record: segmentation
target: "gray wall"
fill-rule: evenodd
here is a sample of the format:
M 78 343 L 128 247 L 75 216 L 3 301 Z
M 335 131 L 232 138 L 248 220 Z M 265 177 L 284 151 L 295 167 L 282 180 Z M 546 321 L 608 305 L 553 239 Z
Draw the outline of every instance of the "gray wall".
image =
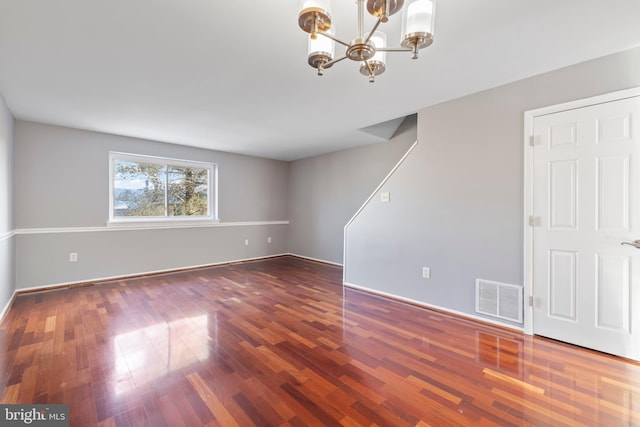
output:
M 640 47 L 620 53 L 548 73 L 421 110 L 418 114 L 418 145 L 380 191 L 391 192 L 391 203 L 381 204 L 378 197 L 373 199 L 347 230 L 345 282 L 458 312 L 475 315 L 475 278 L 523 285 L 523 113 L 529 110 L 633 87 L 640 86 Z M 422 266 L 432 267 L 432 278 L 428 280 L 422 278 Z
M 14 120 L 1 94 L 0 95 L 0 314 L 4 309 L 10 300 L 15 288 L 14 245 L 15 238 L 12 234 L 14 227 L 13 205 L 14 143 L 13 130 Z
M 199 161 L 210 161 L 218 164 L 219 186 L 219 215 L 222 223 L 288 221 L 288 195 L 289 163 L 106 134 L 21 121 L 15 121 L 15 176 L 16 284 L 19 289 L 207 264 L 284 253 L 288 252 L 287 224 L 277 224 L 218 226 L 184 229 L 122 230 L 105 227 L 108 217 L 108 152 L 115 151 Z M 78 252 L 78 263 L 69 263 L 69 252 Z M 267 237 L 272 237 L 272 243 L 267 245 Z M 244 239 L 249 239 L 249 246 L 244 245 Z
M 290 205 L 289 249 L 292 253 L 311 258 L 342 264 L 343 254 L 344 227 L 349 220 L 362 205 L 416 139 L 416 123 L 415 116 L 411 116 L 402 123 L 391 141 L 331 153 L 291 162 L 289 183 Z

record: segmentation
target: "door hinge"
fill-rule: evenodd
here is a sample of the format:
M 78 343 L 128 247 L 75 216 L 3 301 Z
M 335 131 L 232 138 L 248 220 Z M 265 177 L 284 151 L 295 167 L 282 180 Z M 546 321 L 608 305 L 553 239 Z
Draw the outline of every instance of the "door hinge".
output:
M 536 137 L 535 135 L 531 135 L 529 138 L 529 145 L 533 147 L 536 145 L 537 141 Z
M 529 296 L 529 305 L 530 307 L 534 307 L 534 301 L 535 303 L 534 296 Z
M 529 225 L 533 227 L 540 226 L 541 222 L 541 218 L 538 216 L 533 216 L 533 215 L 529 217 Z

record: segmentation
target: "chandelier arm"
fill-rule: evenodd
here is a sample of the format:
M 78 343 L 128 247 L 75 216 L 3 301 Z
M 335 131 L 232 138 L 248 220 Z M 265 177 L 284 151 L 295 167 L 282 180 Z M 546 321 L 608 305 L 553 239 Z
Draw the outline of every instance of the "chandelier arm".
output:
M 373 74 L 373 69 L 370 64 L 368 60 L 363 60 L 364 64 L 365 64 L 369 74 L 370 79 L 375 77 L 374 72 Z
M 391 47 L 387 47 L 385 48 L 376 48 L 376 51 L 383 52 L 411 52 L 414 50 L 411 48 L 401 48 L 403 47 L 397 48 Z
M 381 17 L 380 19 L 379 17 L 377 21 L 371 30 L 368 34 L 368 36 L 364 42 L 366 44 L 368 43 L 375 32 L 378 28 L 382 21 Z M 376 49 L 379 50 L 381 49 Z
M 317 34 L 319 34 L 347 47 L 349 47 L 349 44 L 335 37 L 327 32 L 321 32 Z
M 343 60 L 348 58 L 346 55 L 345 56 L 329 61 L 323 64 L 323 68 L 327 68 L 327 67 L 332 65 Z

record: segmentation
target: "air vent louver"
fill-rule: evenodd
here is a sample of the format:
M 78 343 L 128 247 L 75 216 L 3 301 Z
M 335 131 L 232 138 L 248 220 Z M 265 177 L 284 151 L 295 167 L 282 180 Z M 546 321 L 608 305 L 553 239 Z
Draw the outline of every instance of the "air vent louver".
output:
M 523 290 L 521 286 L 491 281 L 480 279 L 476 279 L 476 312 L 498 318 L 520 323 L 522 322 L 523 308 Z

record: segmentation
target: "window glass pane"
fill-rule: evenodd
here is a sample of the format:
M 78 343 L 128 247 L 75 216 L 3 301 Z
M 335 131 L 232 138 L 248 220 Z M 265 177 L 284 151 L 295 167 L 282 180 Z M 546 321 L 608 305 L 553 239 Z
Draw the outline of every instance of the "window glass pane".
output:
M 114 217 L 125 217 L 129 216 L 138 217 L 165 217 L 165 196 L 166 168 L 162 165 L 130 161 L 114 160 L 114 181 L 113 185 L 114 193 Z
M 111 165 L 111 176 L 110 219 L 125 221 L 150 221 L 186 219 L 197 219 L 218 220 L 214 217 L 217 210 L 215 205 L 216 185 L 216 164 L 122 153 L 110 153 Z
M 203 168 L 168 166 L 168 216 L 208 216 L 208 191 L 209 173 L 208 169 Z

